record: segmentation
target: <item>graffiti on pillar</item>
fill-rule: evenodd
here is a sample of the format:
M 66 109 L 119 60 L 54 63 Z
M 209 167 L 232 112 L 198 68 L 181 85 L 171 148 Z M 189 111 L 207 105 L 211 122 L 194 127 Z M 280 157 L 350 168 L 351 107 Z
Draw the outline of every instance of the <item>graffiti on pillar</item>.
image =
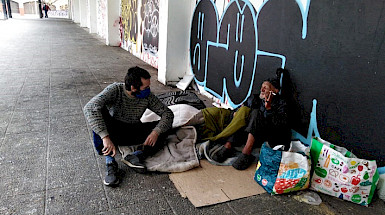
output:
M 159 37 L 158 39 L 159 31 L 159 1 L 157 0 L 142 0 L 143 2 L 141 12 L 142 19 L 143 37 L 143 48 L 145 52 L 149 52 L 154 55 L 157 55 L 158 49 L 158 43 Z
M 158 56 L 159 24 L 159 0 L 144 0 L 140 1 L 136 0 L 122 0 L 121 7 L 121 32 L 121 47 L 125 49 L 137 57 L 156 68 L 158 67 Z
M 238 107 L 251 95 L 256 69 L 258 62 L 258 56 L 268 56 L 280 59 L 280 67 L 284 68 L 286 60 L 284 53 L 274 53 L 258 49 L 258 18 L 261 11 L 269 0 L 258 1 L 253 4 L 247 0 L 232 0 L 228 2 L 220 18 L 217 6 L 212 0 L 200 0 L 196 6 L 193 16 L 190 37 L 190 59 L 191 69 L 195 77 L 195 81 L 207 91 L 216 97 L 222 102 L 226 102 L 232 107 Z M 307 18 L 310 4 L 310 0 L 291 0 L 296 2 L 300 10 L 302 17 L 302 38 L 305 39 L 307 30 Z M 227 2 L 222 0 L 221 4 Z
M 102 38 L 106 38 L 107 32 L 107 0 L 98 0 L 97 9 L 97 32 Z
M 138 7 L 137 0 L 122 0 L 121 5 L 122 12 L 121 10 L 122 18 L 122 24 L 124 31 L 124 40 L 126 41 L 130 41 L 134 43 L 138 42 L 137 41 L 138 31 L 138 13 L 137 15 Z

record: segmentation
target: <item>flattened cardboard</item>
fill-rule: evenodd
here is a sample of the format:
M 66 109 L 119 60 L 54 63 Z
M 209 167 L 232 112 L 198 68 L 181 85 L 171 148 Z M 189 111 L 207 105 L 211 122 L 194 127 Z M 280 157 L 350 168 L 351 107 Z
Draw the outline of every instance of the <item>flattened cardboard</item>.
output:
M 199 167 L 189 171 L 180 173 L 173 173 L 169 175 L 169 177 L 184 199 L 186 196 L 195 207 L 201 207 L 216 204 L 263 193 L 266 191 L 254 181 L 255 165 L 253 165 L 246 170 L 239 171 L 230 166 L 218 166 L 210 164 L 207 160 L 201 160 L 201 167 Z

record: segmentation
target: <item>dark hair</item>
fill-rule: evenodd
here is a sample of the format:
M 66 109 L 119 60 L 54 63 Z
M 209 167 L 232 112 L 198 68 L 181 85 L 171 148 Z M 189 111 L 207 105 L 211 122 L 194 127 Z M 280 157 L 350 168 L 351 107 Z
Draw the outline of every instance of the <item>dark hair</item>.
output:
M 267 78 L 269 79 L 264 80 L 264 82 L 268 82 L 272 85 L 277 89 L 279 90 L 281 88 L 280 85 L 279 79 L 278 81 L 276 78 Z
M 141 78 L 148 79 L 152 78 L 148 71 L 144 69 L 137 66 L 136 66 L 128 69 L 128 71 L 125 77 L 125 86 L 126 90 L 131 91 L 131 86 L 135 87 L 134 88 L 139 90 L 142 83 Z

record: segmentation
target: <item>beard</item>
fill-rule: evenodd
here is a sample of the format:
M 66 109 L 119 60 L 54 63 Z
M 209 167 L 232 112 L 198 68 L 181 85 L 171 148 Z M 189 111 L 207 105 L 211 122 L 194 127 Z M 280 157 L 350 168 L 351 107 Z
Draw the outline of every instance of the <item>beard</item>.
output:
M 265 99 L 265 93 L 261 92 L 259 96 L 260 99 Z

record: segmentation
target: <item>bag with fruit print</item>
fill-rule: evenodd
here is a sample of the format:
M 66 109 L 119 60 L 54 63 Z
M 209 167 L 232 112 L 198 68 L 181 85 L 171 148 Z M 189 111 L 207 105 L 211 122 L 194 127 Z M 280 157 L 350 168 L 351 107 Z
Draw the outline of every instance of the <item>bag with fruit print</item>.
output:
M 287 151 L 274 150 L 266 143 L 263 144 L 261 150 L 259 160 L 255 174 L 254 179 L 257 183 L 263 187 L 267 192 L 273 194 L 271 195 L 286 193 L 306 189 L 309 187 L 310 179 L 311 162 L 310 157 L 310 147 L 307 147 L 299 141 L 292 141 L 290 149 Z
M 339 147 L 332 144 L 319 138 L 313 138 L 311 146 L 311 155 L 313 166 L 313 171 L 311 183 L 311 189 L 320 192 L 362 205 L 367 206 L 371 201 L 374 194 L 379 177 L 376 162 L 358 158 L 343 147 Z

